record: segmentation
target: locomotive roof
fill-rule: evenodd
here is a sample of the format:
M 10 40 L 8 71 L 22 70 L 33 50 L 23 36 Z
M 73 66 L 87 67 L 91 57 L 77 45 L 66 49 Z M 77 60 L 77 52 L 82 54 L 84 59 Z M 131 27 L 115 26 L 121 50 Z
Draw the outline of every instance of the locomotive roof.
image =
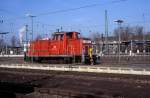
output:
M 67 33 L 73 33 L 75 31 L 70 32 L 66 32 L 62 31 L 64 32 L 55 32 L 53 33 L 54 35 Z M 77 32 L 75 32 L 79 34 L 81 33 Z

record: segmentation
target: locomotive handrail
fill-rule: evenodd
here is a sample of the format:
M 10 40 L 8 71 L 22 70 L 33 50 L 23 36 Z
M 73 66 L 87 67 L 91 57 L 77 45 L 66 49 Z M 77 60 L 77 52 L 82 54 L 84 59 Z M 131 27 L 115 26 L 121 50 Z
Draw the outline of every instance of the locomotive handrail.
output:
M 9 64 L 11 65 L 5 64 L 0 64 L 0 68 L 10 68 L 25 69 L 34 69 L 43 70 L 47 70 L 51 71 L 49 70 L 65 71 L 70 71 L 85 72 L 101 73 L 106 73 L 121 74 L 127 74 L 142 75 L 150 75 L 150 68 L 138 68 L 122 67 L 107 67 L 91 66 L 81 66 L 65 65 L 60 66 L 56 65 L 46 65 L 38 64 L 40 65 L 31 64 L 33 65 L 29 64 L 31 65 L 27 64 Z

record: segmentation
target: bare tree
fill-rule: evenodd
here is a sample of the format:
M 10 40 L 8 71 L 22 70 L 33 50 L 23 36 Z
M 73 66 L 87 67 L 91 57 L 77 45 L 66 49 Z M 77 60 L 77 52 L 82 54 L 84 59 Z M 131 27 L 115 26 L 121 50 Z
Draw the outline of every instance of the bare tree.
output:
M 16 36 L 12 36 L 11 41 L 11 46 L 14 47 L 19 46 L 19 42 L 20 43 Z
M 134 26 L 132 27 L 127 26 L 121 27 L 121 31 L 120 28 L 118 28 L 114 30 L 114 34 L 115 40 L 118 40 L 119 33 L 120 33 L 121 39 L 121 41 L 137 40 L 142 40 L 143 38 L 143 27 L 141 26 Z
M 138 40 L 143 40 L 143 34 L 144 36 L 143 32 L 144 33 L 143 31 L 143 27 L 141 26 L 135 26 L 134 28 L 135 38 Z
M 145 36 L 145 40 L 150 40 L 150 31 L 146 33 Z
M 114 30 L 114 34 L 115 40 L 118 40 L 119 36 L 119 32 L 120 33 L 121 39 L 121 41 L 126 41 L 130 40 L 130 38 L 132 34 L 132 28 L 128 26 L 126 26 L 124 27 L 118 28 Z
M 0 39 L 0 47 L 1 49 L 4 45 L 4 40 L 2 39 Z
M 96 32 L 92 32 L 90 35 L 90 37 L 92 40 L 97 42 L 98 41 L 101 39 L 101 34 L 97 32 L 95 33 Z

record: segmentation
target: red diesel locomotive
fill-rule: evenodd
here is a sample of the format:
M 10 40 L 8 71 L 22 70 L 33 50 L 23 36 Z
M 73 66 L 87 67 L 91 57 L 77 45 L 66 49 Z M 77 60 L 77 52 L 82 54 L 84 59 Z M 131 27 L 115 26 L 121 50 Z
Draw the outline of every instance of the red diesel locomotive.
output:
M 92 42 L 90 39 L 80 38 L 80 33 L 76 32 L 55 32 L 53 35 L 52 39 L 43 39 L 32 41 L 30 43 L 25 54 L 25 60 L 28 61 L 40 62 L 57 63 L 84 63 L 89 64 L 89 63 L 93 64 L 97 62 L 98 57 L 92 53 Z

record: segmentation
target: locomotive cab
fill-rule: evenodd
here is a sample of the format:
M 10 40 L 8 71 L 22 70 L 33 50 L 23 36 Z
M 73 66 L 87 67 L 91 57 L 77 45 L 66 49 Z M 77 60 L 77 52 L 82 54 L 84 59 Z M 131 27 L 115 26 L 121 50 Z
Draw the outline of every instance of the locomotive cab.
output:
M 52 41 L 53 40 L 59 40 L 72 39 L 79 39 L 80 37 L 80 33 L 76 32 L 55 32 L 53 35 Z
M 68 32 L 67 34 L 66 32 L 66 37 L 69 39 L 79 39 L 79 37 L 80 33 L 76 32 Z

